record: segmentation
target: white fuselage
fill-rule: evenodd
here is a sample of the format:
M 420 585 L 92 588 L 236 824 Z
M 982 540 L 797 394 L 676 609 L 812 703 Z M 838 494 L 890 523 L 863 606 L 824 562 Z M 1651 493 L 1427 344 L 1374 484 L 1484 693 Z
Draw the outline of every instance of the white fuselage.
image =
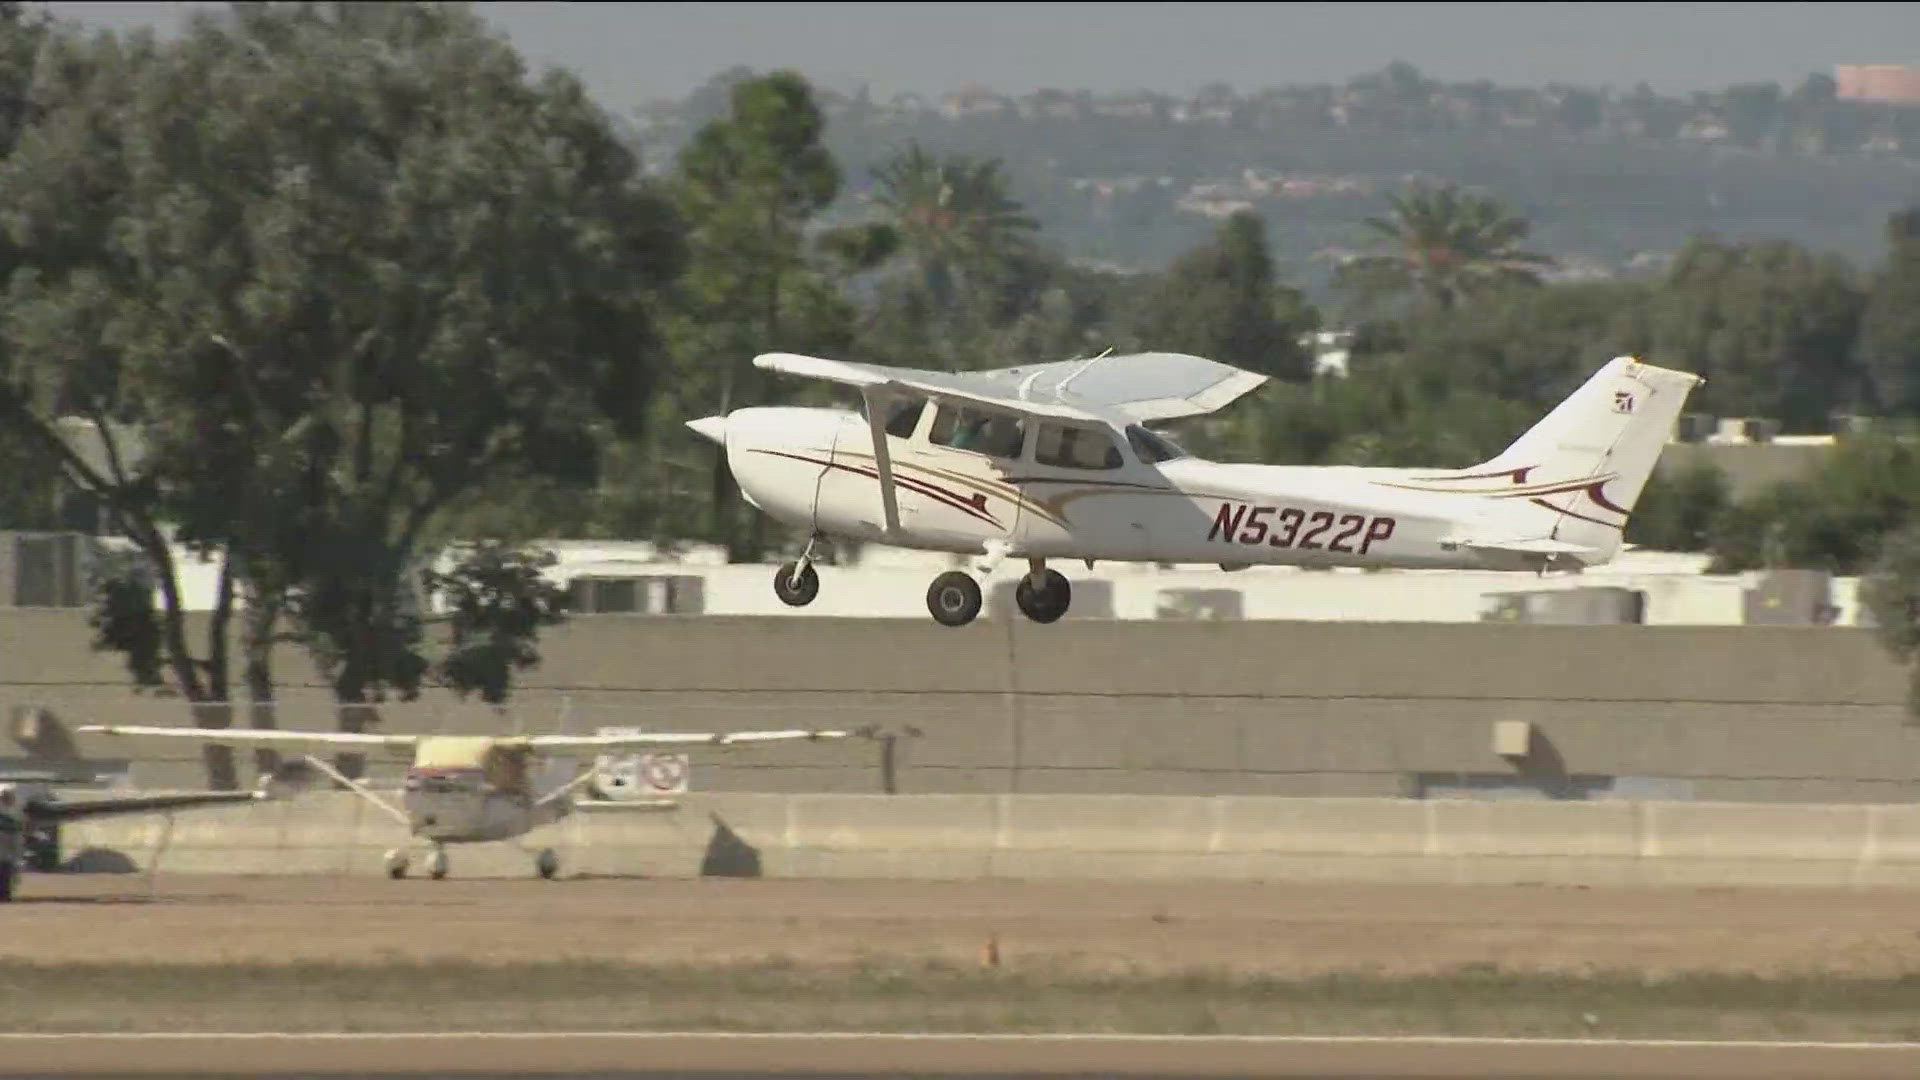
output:
M 495 787 L 481 769 L 416 767 L 409 769 L 401 799 L 413 834 L 434 843 L 465 843 L 513 839 L 566 814 L 566 800 L 557 800 L 542 806 L 530 790 Z
M 898 532 L 888 532 L 871 427 L 864 416 L 845 410 L 784 407 L 742 409 L 726 417 L 723 442 L 731 472 L 748 502 L 779 520 L 818 533 L 904 547 L 972 554 L 995 550 L 1022 558 L 1195 563 L 1524 570 L 1540 568 L 1539 556 L 1485 551 L 1450 542 L 1461 535 L 1507 535 L 1539 524 L 1523 520 L 1533 490 L 1515 476 L 1453 472 L 1226 464 L 1167 454 L 1136 429 L 1092 428 L 1101 442 L 1079 433 L 1062 438 L 1059 424 L 1028 416 L 989 453 L 944 444 L 937 403 L 892 424 L 886 442 L 897 489 Z

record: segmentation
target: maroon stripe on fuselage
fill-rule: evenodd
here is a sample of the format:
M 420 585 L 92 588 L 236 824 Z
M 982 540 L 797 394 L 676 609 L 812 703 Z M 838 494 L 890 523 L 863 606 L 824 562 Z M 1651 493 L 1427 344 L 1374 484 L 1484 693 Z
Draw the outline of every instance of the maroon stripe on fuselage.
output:
M 982 507 L 948 490 L 915 477 L 906 476 L 896 472 L 894 478 L 896 484 L 949 506 L 997 528 L 1005 528 Z M 845 471 L 879 481 L 878 471 L 786 452 L 767 450 L 754 450 L 758 452 Z

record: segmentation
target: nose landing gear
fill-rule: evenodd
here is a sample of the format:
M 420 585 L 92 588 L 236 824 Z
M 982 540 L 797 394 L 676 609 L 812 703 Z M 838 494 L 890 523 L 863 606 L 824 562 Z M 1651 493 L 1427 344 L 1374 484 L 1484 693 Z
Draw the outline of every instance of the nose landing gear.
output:
M 774 580 L 774 592 L 782 602 L 793 607 L 804 607 L 813 601 L 819 591 L 819 580 L 812 561 L 818 537 L 811 538 L 799 559 L 783 564 L 776 572 Z

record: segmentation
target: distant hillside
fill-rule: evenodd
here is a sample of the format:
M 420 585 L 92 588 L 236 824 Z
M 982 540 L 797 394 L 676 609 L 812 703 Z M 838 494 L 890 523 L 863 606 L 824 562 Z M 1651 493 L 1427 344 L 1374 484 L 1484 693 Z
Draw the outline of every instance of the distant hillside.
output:
M 1448 87 L 1393 69 L 1338 87 L 1293 88 L 1237 98 L 1218 88 L 1187 102 L 1148 94 L 1105 99 L 1053 91 L 1017 100 L 978 91 L 935 104 L 910 97 L 881 104 L 822 93 L 830 144 L 848 176 L 841 214 L 860 214 L 873 166 L 916 139 L 929 150 L 1001 157 L 1020 197 L 1038 217 L 1050 242 L 1073 257 L 1135 269 L 1157 268 L 1208 234 L 1215 218 L 1251 205 L 1269 220 L 1278 252 L 1298 280 L 1318 291 L 1335 256 L 1365 243 L 1359 219 L 1384 209 L 1386 196 L 1421 175 L 1480 187 L 1510 203 L 1534 223 L 1534 246 L 1560 258 L 1571 276 L 1607 276 L 1650 270 L 1693 233 L 1713 232 L 1732 239 L 1776 235 L 1869 264 L 1880 258 L 1880 228 L 1889 212 L 1920 197 L 1920 108 L 1838 102 L 1814 79 L 1792 95 L 1744 86 L 1683 101 L 1638 92 L 1621 98 L 1570 88 L 1506 90 L 1475 84 Z M 677 144 L 724 101 L 725 76 L 689 99 L 645 111 L 639 136 L 653 167 L 663 167 Z

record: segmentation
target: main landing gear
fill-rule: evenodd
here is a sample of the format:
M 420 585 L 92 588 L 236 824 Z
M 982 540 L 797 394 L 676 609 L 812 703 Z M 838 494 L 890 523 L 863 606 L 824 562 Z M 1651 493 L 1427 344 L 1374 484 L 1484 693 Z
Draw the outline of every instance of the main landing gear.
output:
M 1056 621 L 1066 614 L 1071 604 L 1071 586 L 1063 574 L 1045 567 L 1043 560 L 1030 560 L 1031 570 L 1017 582 L 1014 593 L 1016 603 L 1022 613 L 1035 622 L 1044 624 Z M 935 578 L 927 593 L 928 607 L 935 620 L 946 626 L 962 626 L 972 621 L 981 610 L 982 598 L 980 587 L 973 577 L 963 571 L 948 571 Z
M 1029 559 L 1029 571 L 1015 584 L 1014 599 L 1021 612 L 1036 623 L 1048 624 L 1061 619 L 1070 609 L 1072 593 L 1069 581 L 1060 572 L 1047 568 L 1043 559 Z M 983 606 L 983 594 L 977 579 L 966 571 L 954 570 L 940 573 L 929 586 L 926 597 L 929 612 L 938 623 L 952 628 L 967 625 L 978 616 Z M 818 536 L 810 540 L 799 559 L 782 564 L 774 574 L 773 589 L 782 602 L 793 607 L 805 607 L 818 596 L 820 581 L 812 562 Z M 1004 545 L 992 545 L 978 569 L 981 574 L 990 574 L 1006 552 Z
M 426 859 L 427 874 L 434 880 L 444 880 L 449 871 L 449 861 L 444 845 L 433 844 Z M 539 849 L 534 858 L 534 870 L 541 878 L 551 880 L 556 876 L 560 866 L 558 854 L 552 847 Z M 408 851 L 404 848 L 396 848 L 385 853 L 384 862 L 389 877 L 396 880 L 404 879 L 409 869 Z

